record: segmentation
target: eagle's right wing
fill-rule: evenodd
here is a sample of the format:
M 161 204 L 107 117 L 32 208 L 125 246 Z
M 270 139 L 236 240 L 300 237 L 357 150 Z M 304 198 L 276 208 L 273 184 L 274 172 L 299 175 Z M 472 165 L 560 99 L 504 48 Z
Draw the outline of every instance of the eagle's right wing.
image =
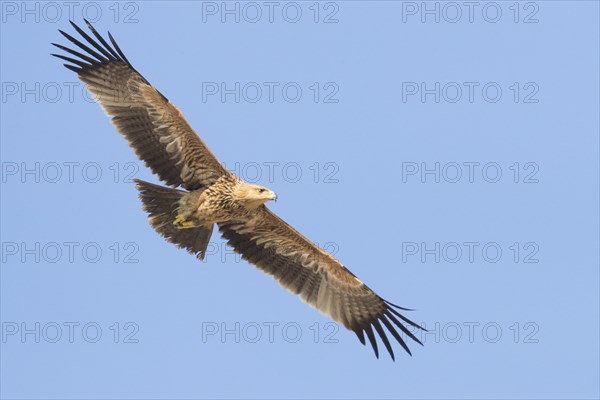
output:
M 365 344 L 365 333 L 369 340 L 377 357 L 379 352 L 374 331 L 378 334 L 393 360 L 394 356 L 392 345 L 383 328 L 386 328 L 407 353 L 411 353 L 400 332 L 420 344 L 422 343 L 409 328 L 425 329 L 401 314 L 398 310 L 407 310 L 383 299 L 367 286 L 331 255 L 320 249 L 283 220 L 262 205 L 254 217 L 244 221 L 231 221 L 218 223 L 219 229 L 224 239 L 245 259 L 273 277 L 279 284 L 336 322 L 342 324 L 357 335 L 360 341 Z
M 69 62 L 65 67 L 76 72 L 87 88 L 95 97 L 106 113 L 110 116 L 119 133 L 125 137 L 140 159 L 168 185 L 181 186 L 189 190 L 193 190 L 211 185 L 220 177 L 229 173 L 200 139 L 187 122 L 179 110 L 172 104 L 134 69 L 114 40 L 112 34 L 107 33 L 113 47 L 93 28 L 89 22 L 85 21 L 97 41 L 72 22 L 73 27 L 92 48 L 64 32 L 60 31 L 66 38 L 78 47 L 78 51 L 56 44 L 55 46 L 76 57 L 72 58 L 62 55 L 52 54 Z

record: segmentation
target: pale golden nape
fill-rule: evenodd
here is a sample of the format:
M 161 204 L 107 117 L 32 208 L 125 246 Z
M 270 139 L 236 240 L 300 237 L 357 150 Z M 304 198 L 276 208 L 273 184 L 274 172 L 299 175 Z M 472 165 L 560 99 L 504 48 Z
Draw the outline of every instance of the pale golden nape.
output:
M 242 181 L 240 181 L 234 191 L 234 195 L 235 199 L 243 203 L 247 208 L 251 209 L 259 207 L 269 200 L 277 200 L 277 195 L 272 191 L 265 187 L 257 185 L 252 185 Z

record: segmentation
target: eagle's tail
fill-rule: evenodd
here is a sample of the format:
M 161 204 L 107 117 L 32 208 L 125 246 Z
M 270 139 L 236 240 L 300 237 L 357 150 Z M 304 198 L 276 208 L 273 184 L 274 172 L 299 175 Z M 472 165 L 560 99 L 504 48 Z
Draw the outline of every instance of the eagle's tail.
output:
M 188 193 L 180 190 L 161 186 L 137 179 L 135 178 L 136 186 L 140 193 L 139 197 L 142 201 L 144 210 L 149 214 L 148 221 L 156 231 L 172 243 L 176 244 L 180 248 L 186 248 L 188 252 L 195 255 L 203 261 L 209 241 L 212 233 L 213 225 L 187 228 L 183 228 L 177 224 L 178 210 L 181 198 Z

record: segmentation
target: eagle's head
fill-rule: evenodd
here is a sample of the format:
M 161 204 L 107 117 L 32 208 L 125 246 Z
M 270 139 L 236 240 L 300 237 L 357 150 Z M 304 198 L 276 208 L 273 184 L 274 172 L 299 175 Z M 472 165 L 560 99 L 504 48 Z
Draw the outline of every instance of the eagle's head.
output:
M 272 191 L 265 187 L 258 185 L 253 185 L 243 182 L 237 186 L 234 195 L 238 201 L 244 203 L 247 208 L 256 208 L 270 200 L 277 200 L 277 195 Z

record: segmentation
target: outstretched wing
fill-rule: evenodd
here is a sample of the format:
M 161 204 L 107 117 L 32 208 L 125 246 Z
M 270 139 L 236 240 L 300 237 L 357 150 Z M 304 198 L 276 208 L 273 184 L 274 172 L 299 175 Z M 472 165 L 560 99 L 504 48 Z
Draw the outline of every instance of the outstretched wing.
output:
M 282 286 L 338 323 L 355 332 L 361 342 L 365 344 L 365 332 L 377 357 L 379 356 L 377 342 L 374 334 L 375 330 L 393 359 L 394 353 L 390 342 L 383 328 L 383 325 L 409 354 L 412 354 L 397 329 L 418 343 L 422 344 L 416 336 L 408 329 L 407 325 L 420 329 L 422 328 L 402 315 L 397 309 L 406 310 L 381 298 L 333 257 L 319 248 L 262 205 L 259 212 L 249 220 L 220 223 L 219 228 L 223 238 L 245 259 L 273 277 Z
M 57 54 L 51 54 L 70 63 L 63 65 L 76 73 L 112 120 L 119 133 L 125 137 L 140 159 L 168 185 L 181 186 L 189 190 L 193 190 L 210 185 L 223 175 L 229 173 L 194 132 L 178 109 L 172 104 L 141 75 L 134 69 L 109 32 L 108 36 L 112 46 L 85 20 L 95 40 L 71 21 L 72 26 L 90 46 L 62 31 L 61 34 L 78 47 L 78 51 L 58 44 L 52 44 L 76 58 Z

